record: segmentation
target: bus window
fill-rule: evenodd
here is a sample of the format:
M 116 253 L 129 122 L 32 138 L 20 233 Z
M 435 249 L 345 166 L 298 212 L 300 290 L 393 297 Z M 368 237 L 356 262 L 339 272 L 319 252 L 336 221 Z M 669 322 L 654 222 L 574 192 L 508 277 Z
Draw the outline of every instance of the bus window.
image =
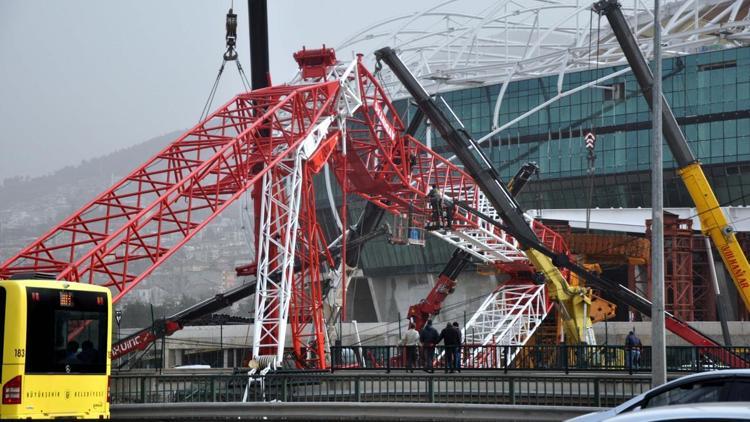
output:
M 106 374 L 107 333 L 108 321 L 106 295 L 101 293 L 35 288 L 27 288 L 28 306 L 26 357 L 26 374 L 75 373 Z

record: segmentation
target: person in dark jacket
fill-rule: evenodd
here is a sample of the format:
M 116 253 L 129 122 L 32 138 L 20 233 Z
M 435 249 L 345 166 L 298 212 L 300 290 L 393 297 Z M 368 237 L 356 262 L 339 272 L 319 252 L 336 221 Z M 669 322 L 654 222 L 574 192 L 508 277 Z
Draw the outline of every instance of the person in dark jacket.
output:
M 424 370 L 428 372 L 434 372 L 433 365 L 435 346 L 440 340 L 440 337 L 437 331 L 432 325 L 432 320 L 428 320 L 425 326 L 420 333 L 420 338 L 423 348 Z
M 446 212 L 446 222 L 447 228 L 448 230 L 452 230 L 453 217 L 454 217 L 456 208 L 455 204 L 453 200 L 449 201 L 447 201 Z
M 445 372 L 451 371 L 451 373 L 455 372 L 456 367 L 455 360 L 456 350 L 460 344 L 460 332 L 456 330 L 449 321 L 441 332 L 438 342 L 442 340 L 445 345 L 445 351 L 444 355 L 445 361 Z
M 637 371 L 637 361 L 640 357 L 640 351 L 639 346 L 641 343 L 640 339 L 634 334 L 634 331 L 630 331 L 627 336 L 625 340 L 625 359 L 626 369 L 628 369 L 631 374 L 635 368 Z
M 437 186 L 433 184 L 431 189 L 428 194 L 428 198 L 432 209 L 432 218 L 434 222 L 436 228 L 439 229 L 442 227 L 442 221 L 441 223 L 443 213 L 442 206 L 442 194 L 440 190 Z
M 458 322 L 453 322 L 453 328 L 457 331 L 458 335 L 458 345 L 455 350 L 454 364 L 455 364 L 456 371 L 461 372 L 461 352 L 463 342 L 463 338 Z

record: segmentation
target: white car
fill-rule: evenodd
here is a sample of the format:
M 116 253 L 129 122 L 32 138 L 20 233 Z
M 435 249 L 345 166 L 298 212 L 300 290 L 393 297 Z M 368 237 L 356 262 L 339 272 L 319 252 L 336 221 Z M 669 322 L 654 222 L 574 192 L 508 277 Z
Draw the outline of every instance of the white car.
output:
M 641 410 L 669 406 L 689 404 L 701 404 L 719 402 L 750 402 L 750 369 L 730 369 L 694 374 L 682 377 L 650 390 L 637 396 L 614 408 L 604 411 L 587 414 L 568 420 L 576 422 L 591 422 L 607 420 L 616 416 L 625 414 L 642 415 Z
M 741 402 L 725 403 L 709 403 L 685 405 L 666 406 L 641 410 L 634 412 L 627 412 L 606 420 L 609 422 L 655 422 L 678 421 L 707 421 L 715 422 L 719 421 L 723 422 L 728 421 L 750 421 L 750 402 Z

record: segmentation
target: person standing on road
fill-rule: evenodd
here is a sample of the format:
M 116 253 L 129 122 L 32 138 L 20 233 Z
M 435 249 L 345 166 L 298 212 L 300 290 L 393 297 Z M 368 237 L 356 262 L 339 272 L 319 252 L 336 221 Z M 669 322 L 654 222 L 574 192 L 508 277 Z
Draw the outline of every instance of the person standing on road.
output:
M 420 334 L 416 329 L 414 324 L 410 322 L 408 329 L 405 334 L 403 340 L 402 338 L 402 343 L 405 347 L 406 351 L 406 367 L 408 372 L 414 372 L 414 367 L 416 363 L 417 359 L 417 355 L 418 347 L 420 343 Z
M 456 369 L 460 374 L 461 370 L 461 354 L 462 350 L 463 338 L 458 322 L 454 321 L 452 325 L 458 334 L 458 341 L 457 346 L 455 350 L 454 360 L 454 364 Z
M 638 368 L 634 368 L 636 364 L 636 359 L 637 347 L 640 343 L 640 339 L 634 334 L 634 331 L 630 331 L 627 336 L 625 340 L 625 363 L 626 367 L 632 375 L 633 370 Z
M 455 372 L 456 367 L 455 362 L 456 350 L 460 343 L 460 332 L 449 322 L 441 332 L 438 341 L 444 341 L 445 347 L 444 359 L 445 363 L 445 370 L 446 374 L 450 370 L 451 373 Z
M 435 346 L 439 339 L 439 335 L 436 329 L 432 325 L 432 320 L 428 320 L 425 326 L 420 333 L 420 341 L 422 342 L 423 348 L 424 370 L 427 372 L 434 373 L 433 365 Z

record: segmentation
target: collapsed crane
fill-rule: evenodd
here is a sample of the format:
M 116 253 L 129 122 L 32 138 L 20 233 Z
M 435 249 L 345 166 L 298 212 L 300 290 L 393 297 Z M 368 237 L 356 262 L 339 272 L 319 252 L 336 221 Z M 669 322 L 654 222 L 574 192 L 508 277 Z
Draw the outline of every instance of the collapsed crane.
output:
M 581 277 L 591 285 L 607 291 L 616 298 L 646 316 L 650 315 L 652 305 L 649 301 L 619 284 L 589 272 L 583 267 L 571 261 L 569 255 L 556 252 L 543 243 L 526 220 L 522 210 L 501 180 L 497 172 L 474 139 L 464 130 L 453 128 L 447 118 L 392 49 L 388 47 L 376 51 L 376 57 L 387 64 L 415 101 L 417 105 L 432 123 L 455 154 L 475 180 L 495 209 L 489 212 L 463 202 L 458 198 L 452 198 L 458 206 L 496 227 L 502 228 L 516 239 L 536 269 L 544 274 L 551 297 L 558 301 L 562 298 L 571 298 L 564 306 L 578 322 L 578 328 L 590 321 L 584 308 L 591 302 L 571 296 L 571 288 L 560 274 L 556 267 L 566 268 Z M 691 344 L 699 346 L 722 346 L 715 341 L 667 312 L 666 318 L 667 328 Z M 747 366 L 748 362 L 735 354 L 715 352 L 721 360 L 730 360 L 733 365 Z M 578 297 L 584 296 L 588 292 L 579 290 Z
M 260 366 L 271 368 L 281 365 L 289 325 L 295 357 L 307 367 L 327 367 L 322 273 L 337 266 L 317 222 L 312 178 L 328 162 L 344 191 L 360 196 L 381 209 L 396 215 L 411 213 L 430 215 L 426 199 L 431 186 L 439 186 L 460 209 L 450 230 L 431 232 L 467 255 L 503 266 L 524 265 L 530 259 L 546 278 L 559 281 L 549 294 L 567 310 L 566 336 L 581 342 L 591 333 L 587 307 L 591 303 L 589 289 L 569 286 L 557 265 L 584 277 L 590 284 L 609 289 L 615 296 L 637 309 L 650 311 L 647 301 L 619 285 L 597 278 L 572 262 L 562 246 L 560 236 L 535 220 L 529 223 L 468 134 L 453 130 L 445 121 L 439 128 L 444 138 L 463 142 L 464 170 L 417 141 L 407 131 L 382 87 L 358 58 L 347 64 L 337 63 L 333 50 L 326 48 L 295 53 L 303 77 L 298 84 L 273 86 L 237 95 L 173 143 L 0 266 L 0 279 L 27 272 L 52 272 L 57 279 L 103 285 L 113 289 L 115 302 L 122 298 L 243 193 L 252 189 L 257 211 L 256 263 L 245 270 L 255 274 L 255 305 L 253 359 Z M 694 344 L 714 344 L 685 324 L 681 334 Z M 423 97 L 418 104 L 434 124 L 441 118 Z M 536 290 L 533 296 L 549 306 L 539 285 L 528 284 L 523 288 Z M 516 303 L 526 306 L 531 302 L 522 294 Z
M 461 249 L 457 248 L 439 275 L 434 285 L 426 297 L 419 302 L 410 306 L 408 310 L 407 317 L 417 330 L 421 330 L 427 320 L 439 314 L 443 304 L 449 294 L 453 293 L 459 276 L 471 259 L 471 255 Z M 535 163 L 525 163 L 518 171 L 508 184 L 509 191 L 513 196 L 517 196 L 526 184 L 531 176 L 537 172 L 538 168 Z M 513 269 L 506 267 L 506 272 L 512 275 L 512 279 L 508 281 L 508 285 L 517 284 L 520 278 L 527 279 L 534 271 L 529 267 L 522 264 L 517 268 Z M 547 302 L 544 307 L 546 312 L 549 308 Z M 413 120 L 409 127 L 415 125 Z M 452 201 L 446 198 L 446 202 Z
M 407 134 L 395 110 L 374 76 L 361 64 L 361 57 L 346 65 L 337 64 L 332 49 L 302 51 L 296 55 L 304 78 L 298 85 L 274 86 L 238 95 L 163 150 L 0 266 L 0 278 L 27 272 L 53 273 L 57 279 L 103 285 L 112 288 L 117 302 L 248 189 L 259 198 L 257 253 L 254 269 L 256 280 L 253 356 L 258 365 L 272 367 L 281 364 L 288 321 L 295 355 L 311 367 L 326 367 L 321 277 L 323 267 L 336 265 L 323 244 L 323 236 L 316 220 L 312 177 L 327 162 L 332 162 L 339 184 L 390 213 L 430 213 L 424 204 L 430 185 L 440 185 L 461 201 L 478 206 L 483 199 L 470 176 Z M 525 259 L 513 238 L 474 215 L 457 215 L 453 232 L 440 235 L 451 244 L 476 257 L 505 263 Z
M 478 146 L 465 131 L 454 129 L 445 115 L 419 84 L 392 49 L 386 47 L 375 52 L 377 59 L 385 62 L 415 100 L 417 105 L 428 118 L 457 156 L 468 172 L 474 179 L 484 195 L 485 200 L 481 207 L 468 205 L 446 193 L 456 205 L 489 222 L 499 218 L 505 223 L 505 230 L 521 241 L 519 246 L 536 270 L 541 273 L 548 282 L 551 299 L 559 303 L 566 317 L 564 318 L 566 335 L 572 342 L 594 344 L 594 340 L 588 313 L 591 303 L 590 289 L 570 285 L 563 274 L 553 263 L 551 258 L 541 253 L 535 246 L 548 251 L 557 256 L 560 251 L 552 251 L 552 247 L 542 243 L 543 235 L 538 237 L 533 227 L 527 221 L 522 210 Z

